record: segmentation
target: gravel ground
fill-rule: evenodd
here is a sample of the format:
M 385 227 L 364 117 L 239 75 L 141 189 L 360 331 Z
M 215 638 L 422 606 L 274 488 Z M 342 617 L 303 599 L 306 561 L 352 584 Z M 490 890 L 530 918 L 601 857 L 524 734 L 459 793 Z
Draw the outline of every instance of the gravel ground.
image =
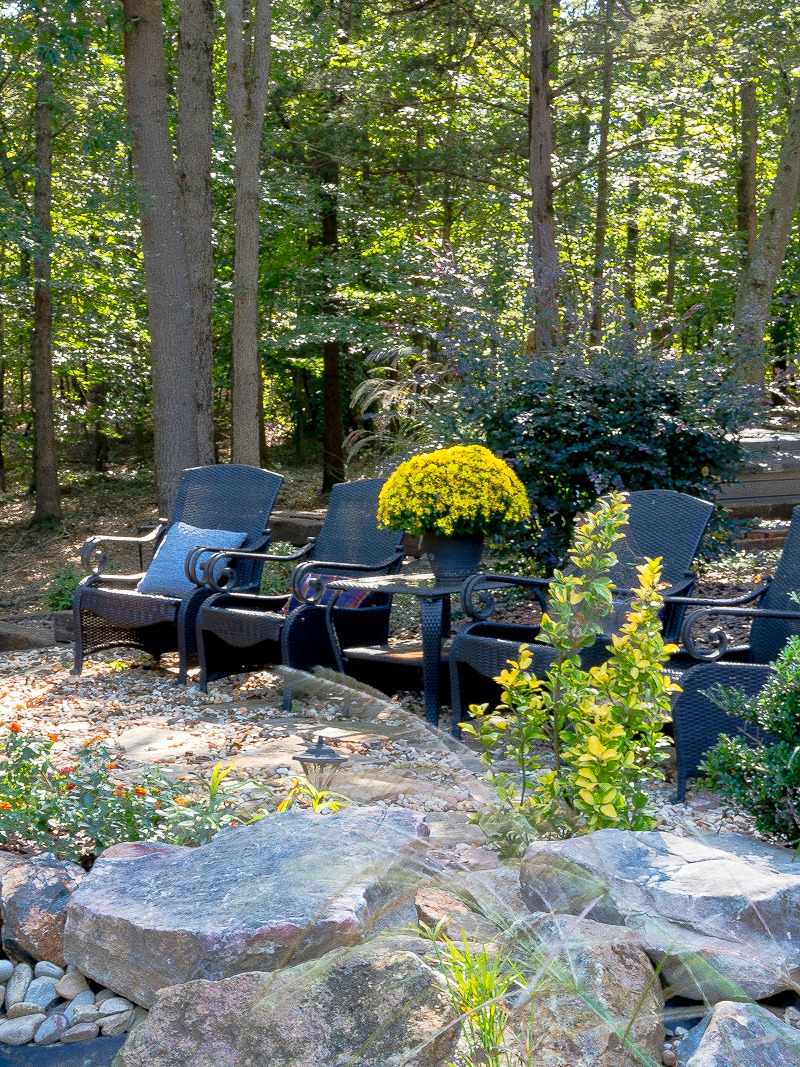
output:
M 268 670 L 212 684 L 207 695 L 195 685 L 177 686 L 174 666 L 167 657 L 159 668 L 134 653 L 115 659 L 113 652 L 90 662 L 79 679 L 69 675 L 71 655 L 57 648 L 0 654 L 0 729 L 17 722 L 24 732 L 39 736 L 57 732 L 56 754 L 67 762 L 87 739 L 101 736 L 119 765 L 121 778 L 155 764 L 172 776 L 208 774 L 217 762 L 235 760 L 234 775 L 253 781 L 253 802 L 280 799 L 300 769 L 292 758 L 320 733 L 350 759 L 333 787 L 361 803 L 396 804 L 444 818 L 451 833 L 473 846 L 481 843 L 480 833 L 467 817 L 492 799 L 474 748 L 450 739 L 448 716 L 443 717 L 440 731 L 433 730 L 421 720 L 419 698 L 391 701 L 335 681 L 300 681 L 291 715 L 282 711 L 283 678 Z M 716 796 L 694 787 L 686 804 L 671 804 L 673 786 L 669 779 L 652 790 L 659 828 L 682 834 L 753 831 L 750 818 L 725 812 Z

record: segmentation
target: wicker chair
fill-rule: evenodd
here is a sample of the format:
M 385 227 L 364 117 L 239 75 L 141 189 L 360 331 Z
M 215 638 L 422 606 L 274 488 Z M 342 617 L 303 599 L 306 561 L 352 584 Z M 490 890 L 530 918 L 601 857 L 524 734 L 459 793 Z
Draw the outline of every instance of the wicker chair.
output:
M 713 687 L 720 686 L 726 689 L 741 689 L 749 696 L 755 696 L 764 686 L 772 673 L 770 666 L 729 663 L 701 664 L 688 671 L 681 680 L 682 692 L 678 695 L 672 710 L 672 725 L 677 765 L 676 802 L 685 801 L 687 779 L 695 775 L 704 756 L 722 734 L 738 735 L 757 744 L 771 739 L 771 735 L 756 724 L 727 713 L 704 694 Z
M 789 598 L 791 593 L 800 590 L 800 506 L 793 510 L 792 519 L 787 538 L 775 576 L 744 597 L 728 599 L 706 599 L 676 596 L 669 598 L 670 606 L 687 612 L 681 634 L 681 642 L 685 651 L 673 659 L 675 663 L 711 662 L 722 659 L 766 665 L 775 659 L 790 637 L 800 634 L 800 606 Z M 710 632 L 714 647 L 709 649 L 698 645 L 692 630 L 714 616 L 748 618 L 752 620 L 748 644 L 730 648 L 726 634 L 721 629 Z
M 516 659 L 520 643 L 533 646 L 540 627 L 486 622 L 495 605 L 487 586 L 510 585 L 528 590 L 544 610 L 549 582 L 545 579 L 493 574 L 471 576 L 462 588 L 462 601 L 466 610 L 476 621 L 466 625 L 454 638 L 450 651 L 450 661 L 453 734 L 459 736 L 458 724 L 465 719 L 468 703 L 497 702 L 500 688 L 492 680 L 504 667 L 509 658 Z M 690 568 L 713 511 L 712 503 L 669 490 L 647 490 L 630 493 L 629 519 L 624 538 L 615 545 L 618 562 L 612 572 L 621 608 L 628 602 L 626 596 L 636 583 L 636 568 L 646 558 L 662 557 L 664 578 L 672 594 L 688 594 L 694 586 L 695 577 Z M 684 604 L 677 603 L 664 609 L 663 624 L 665 639 L 674 640 L 680 631 Z M 593 647 L 584 650 L 581 657 L 584 666 L 599 664 L 606 658 L 607 640 L 600 639 Z
M 137 592 L 136 586 L 144 575 L 104 574 L 107 561 L 106 544 L 119 544 L 157 548 L 169 530 L 180 521 L 202 529 L 233 530 L 247 534 L 242 547 L 259 552 L 268 546 L 270 538 L 267 525 L 283 476 L 250 466 L 231 464 L 188 469 L 182 473 L 176 501 L 170 518 L 144 537 L 90 536 L 81 549 L 81 560 L 89 576 L 80 583 L 73 602 L 75 644 L 73 674 L 80 675 L 86 656 L 118 645 L 142 649 L 158 660 L 164 652 L 178 651 L 180 655 L 179 681 L 185 682 L 187 669 L 196 654 L 194 622 L 201 603 L 212 594 L 207 586 L 198 586 L 183 598 Z M 257 559 L 244 557 L 225 572 L 240 589 L 258 589 L 263 564 Z
M 220 591 L 201 606 L 195 625 L 200 667 L 200 686 L 205 692 L 208 681 L 278 662 L 299 669 L 320 665 L 336 668 L 336 660 L 327 631 L 324 582 L 326 576 L 351 576 L 392 573 L 398 569 L 405 554 L 400 547 L 402 534 L 377 528 L 378 495 L 383 483 L 379 478 L 335 485 L 332 491 L 326 518 L 318 538 L 294 555 L 252 554 L 248 557 L 263 562 L 300 561 L 291 574 L 291 590 L 277 597 Z M 377 595 L 357 607 L 334 607 L 332 613 L 337 638 L 343 649 L 356 644 L 385 642 L 388 638 L 391 597 Z M 214 556 L 205 565 L 206 574 L 214 567 Z M 233 552 L 229 555 L 236 559 L 246 554 Z

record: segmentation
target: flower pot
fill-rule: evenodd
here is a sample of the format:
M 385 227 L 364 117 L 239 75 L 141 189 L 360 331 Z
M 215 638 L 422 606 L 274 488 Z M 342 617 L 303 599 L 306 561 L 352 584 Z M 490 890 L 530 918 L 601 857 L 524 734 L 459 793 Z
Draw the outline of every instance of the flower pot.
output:
M 424 532 L 421 541 L 421 548 L 427 554 L 433 574 L 439 581 L 446 582 L 462 581 L 479 570 L 485 537 L 482 533 L 449 537 L 445 537 L 432 532 Z

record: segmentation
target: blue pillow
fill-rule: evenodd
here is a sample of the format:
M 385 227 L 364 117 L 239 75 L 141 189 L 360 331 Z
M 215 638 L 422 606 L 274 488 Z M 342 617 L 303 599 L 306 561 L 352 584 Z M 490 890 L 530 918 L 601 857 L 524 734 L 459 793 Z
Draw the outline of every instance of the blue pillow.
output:
M 240 548 L 247 537 L 246 533 L 215 529 L 202 529 L 179 521 L 170 527 L 160 544 L 144 576 L 137 585 L 137 591 L 144 594 L 152 594 L 183 598 L 197 588 L 186 577 L 184 566 L 187 555 L 197 546 L 208 546 L 219 550 Z M 227 562 L 221 559 L 214 570 L 214 579 L 218 580 Z M 200 563 L 212 554 L 204 553 L 200 558 Z

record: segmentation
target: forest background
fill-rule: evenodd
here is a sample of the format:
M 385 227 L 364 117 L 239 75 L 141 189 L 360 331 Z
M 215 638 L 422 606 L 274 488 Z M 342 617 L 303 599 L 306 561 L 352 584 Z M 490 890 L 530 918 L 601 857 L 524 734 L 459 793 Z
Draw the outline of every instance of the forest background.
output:
M 680 2 L 461 0 L 126 0 L 116 8 L 87 0 L 17 0 L 0 7 L 0 490 L 35 489 L 35 523 L 58 522 L 64 468 L 155 467 L 161 509 L 168 508 L 181 468 L 219 460 L 268 464 L 268 445 L 289 438 L 299 456 L 320 450 L 325 489 L 345 475 L 344 440 L 400 449 L 410 441 L 481 440 L 541 468 L 558 448 L 562 467 L 575 466 L 566 445 L 533 448 L 569 413 L 586 444 L 586 389 L 602 408 L 645 406 L 663 392 L 678 462 L 712 422 L 716 443 L 683 484 L 661 462 L 643 462 L 653 426 L 643 428 L 627 461 L 655 482 L 693 489 L 712 466 L 731 466 L 719 443 L 752 415 L 751 393 L 766 384 L 774 401 L 791 398 L 800 346 L 800 235 L 795 225 L 800 185 L 800 5 L 765 0 Z M 620 481 L 586 470 L 595 491 Z M 543 394 L 560 401 L 529 420 Z M 618 423 L 602 432 L 625 437 Z

